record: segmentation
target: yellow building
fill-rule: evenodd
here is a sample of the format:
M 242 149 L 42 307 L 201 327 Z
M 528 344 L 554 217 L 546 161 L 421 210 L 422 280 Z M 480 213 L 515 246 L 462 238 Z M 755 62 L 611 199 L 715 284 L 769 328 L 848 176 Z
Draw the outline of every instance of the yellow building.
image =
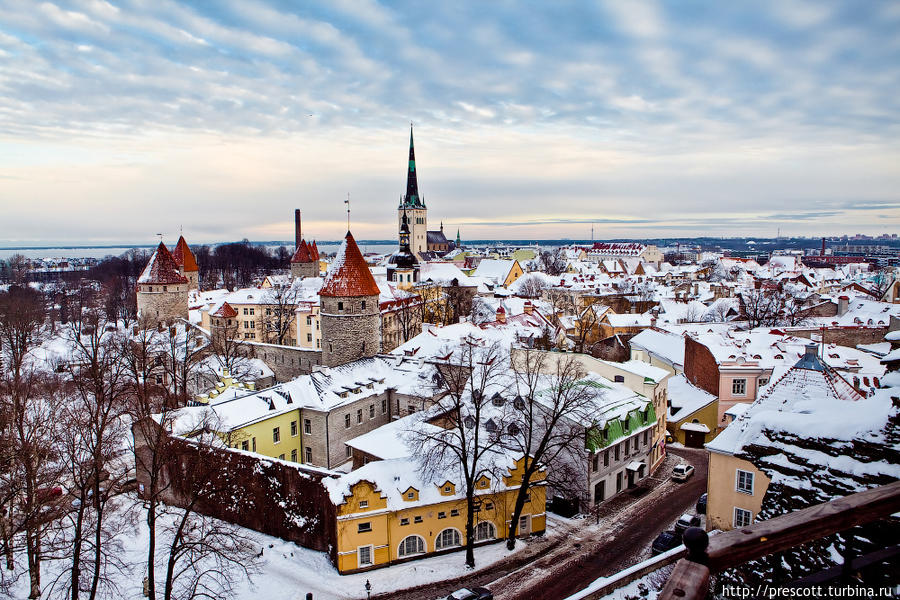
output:
M 415 459 L 406 457 L 372 462 L 335 480 L 326 480 L 336 511 L 337 569 L 343 574 L 464 548 L 467 511 L 464 483 L 453 478 L 428 481 L 422 479 Z M 497 479 L 483 475 L 476 483 L 476 500 L 475 537 L 478 544 L 504 539 L 509 525 L 521 479 L 524 459 L 520 458 L 509 466 L 499 468 Z M 544 472 L 535 475 L 519 524 L 519 533 L 523 535 L 543 533 L 546 526 Z
M 754 521 L 760 510 L 770 479 L 750 462 L 724 452 L 709 451 L 709 467 L 707 515 L 707 529 L 728 530 L 748 525 Z
M 718 419 L 718 397 L 689 383 L 682 373 L 668 379 L 668 390 L 669 398 L 667 420 L 667 429 L 676 442 L 692 448 L 702 448 L 705 443 L 712 441 L 716 435 Z

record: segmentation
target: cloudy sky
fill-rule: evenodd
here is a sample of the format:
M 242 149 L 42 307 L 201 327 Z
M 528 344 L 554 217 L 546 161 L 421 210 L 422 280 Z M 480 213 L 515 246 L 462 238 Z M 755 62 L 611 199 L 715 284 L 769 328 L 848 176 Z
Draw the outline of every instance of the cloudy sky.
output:
M 0 243 L 152 243 L 159 231 L 173 242 L 182 227 L 189 242 L 292 239 L 293 208 L 302 208 L 307 236 L 337 240 L 346 228 L 344 199 L 350 192 L 354 233 L 359 238 L 394 238 L 396 205 L 404 190 L 409 123 L 414 121 L 420 189 L 429 208 L 429 224 L 462 231 L 463 239 L 589 237 L 593 222 L 597 238 L 695 235 L 760 236 L 871 233 L 900 230 L 900 1 L 654 2 L 650 1 L 426 2 L 231 0 L 189 3 L 156 0 L 0 1 Z

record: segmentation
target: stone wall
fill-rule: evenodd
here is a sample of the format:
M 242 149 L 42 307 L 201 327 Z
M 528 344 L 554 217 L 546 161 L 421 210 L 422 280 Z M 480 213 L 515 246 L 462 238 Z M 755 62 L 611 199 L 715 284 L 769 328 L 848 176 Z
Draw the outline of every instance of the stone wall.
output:
M 336 366 L 364 357 L 372 357 L 380 351 L 381 343 L 379 300 L 378 295 L 361 297 L 321 297 L 322 364 L 329 366 Z
M 312 261 L 308 262 L 290 263 L 291 274 L 292 278 L 319 277 L 319 261 Z
M 298 347 L 244 341 L 240 342 L 252 349 L 252 355 L 261 360 L 275 373 L 276 381 L 281 382 L 288 381 L 302 375 L 311 373 L 314 366 L 322 364 L 322 354 L 321 350 L 315 350 Z
M 162 437 L 163 443 L 147 443 L 148 439 L 155 440 L 161 431 L 155 422 L 144 420 L 134 425 L 136 475 L 139 496 L 145 499 L 150 491 L 150 474 L 146 469 L 154 448 L 164 448 L 165 453 L 159 487 L 161 500 L 167 504 L 184 507 L 194 500 L 196 512 L 281 538 L 315 550 L 333 553 L 336 539 L 336 524 L 335 509 L 321 480 L 329 474 L 298 465 L 226 448 L 215 448 L 176 437 Z
M 188 284 L 162 286 L 157 284 L 139 284 L 136 295 L 139 316 L 146 318 L 154 322 L 159 322 L 168 325 L 173 323 L 180 319 L 188 319 Z

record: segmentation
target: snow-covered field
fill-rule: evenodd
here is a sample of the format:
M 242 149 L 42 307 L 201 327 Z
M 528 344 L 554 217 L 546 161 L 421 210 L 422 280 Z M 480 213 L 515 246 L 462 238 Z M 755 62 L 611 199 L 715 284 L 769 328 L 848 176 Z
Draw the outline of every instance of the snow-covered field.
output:
M 341 576 L 336 570 L 325 553 L 310 550 L 289 542 L 248 530 L 242 530 L 254 538 L 263 552 L 260 573 L 236 588 L 229 600 L 305 600 L 306 594 L 312 592 L 314 600 L 337 600 L 365 598 L 365 582 L 370 581 L 373 595 L 455 578 L 473 572 L 465 568 L 463 551 L 356 574 Z M 133 536 L 123 540 L 123 557 L 127 563 L 133 565 L 133 571 L 116 578 L 120 593 L 115 596 L 123 600 L 142 598 L 142 582 L 146 572 L 144 565 L 147 543 L 146 513 L 138 504 L 137 528 Z M 520 541 L 513 551 L 508 551 L 502 542 L 475 549 L 476 570 L 482 569 L 526 548 L 528 544 Z M 61 594 L 52 592 L 49 584 L 69 563 L 65 560 L 47 560 L 42 571 L 42 580 L 45 585 L 43 598 L 59 598 Z M 28 576 L 25 572 L 10 591 L 13 598 L 26 598 L 28 594 Z M 165 538 L 158 542 L 157 557 L 161 560 L 165 560 Z M 26 563 L 25 556 L 17 556 L 17 565 L 23 568 Z M 157 566 L 157 577 L 165 569 Z

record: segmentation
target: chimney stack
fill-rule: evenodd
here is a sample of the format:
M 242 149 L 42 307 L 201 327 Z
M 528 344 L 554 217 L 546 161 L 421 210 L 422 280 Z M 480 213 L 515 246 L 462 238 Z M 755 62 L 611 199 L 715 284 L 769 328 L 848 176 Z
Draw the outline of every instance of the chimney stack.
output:
M 849 306 L 849 296 L 843 295 L 838 298 L 838 310 L 837 312 L 838 316 L 842 316 L 848 312 Z
M 506 311 L 502 305 L 496 310 L 496 319 L 499 323 L 504 324 L 506 323 Z
M 532 314 L 533 310 L 533 305 L 531 301 L 530 300 L 526 300 L 524 304 L 524 312 L 529 315 Z
M 820 254 L 821 256 L 825 256 L 826 243 L 826 239 L 824 236 L 821 241 L 821 250 Z
M 301 222 L 301 213 L 300 209 L 295 209 L 295 250 L 299 248 L 302 239 Z

